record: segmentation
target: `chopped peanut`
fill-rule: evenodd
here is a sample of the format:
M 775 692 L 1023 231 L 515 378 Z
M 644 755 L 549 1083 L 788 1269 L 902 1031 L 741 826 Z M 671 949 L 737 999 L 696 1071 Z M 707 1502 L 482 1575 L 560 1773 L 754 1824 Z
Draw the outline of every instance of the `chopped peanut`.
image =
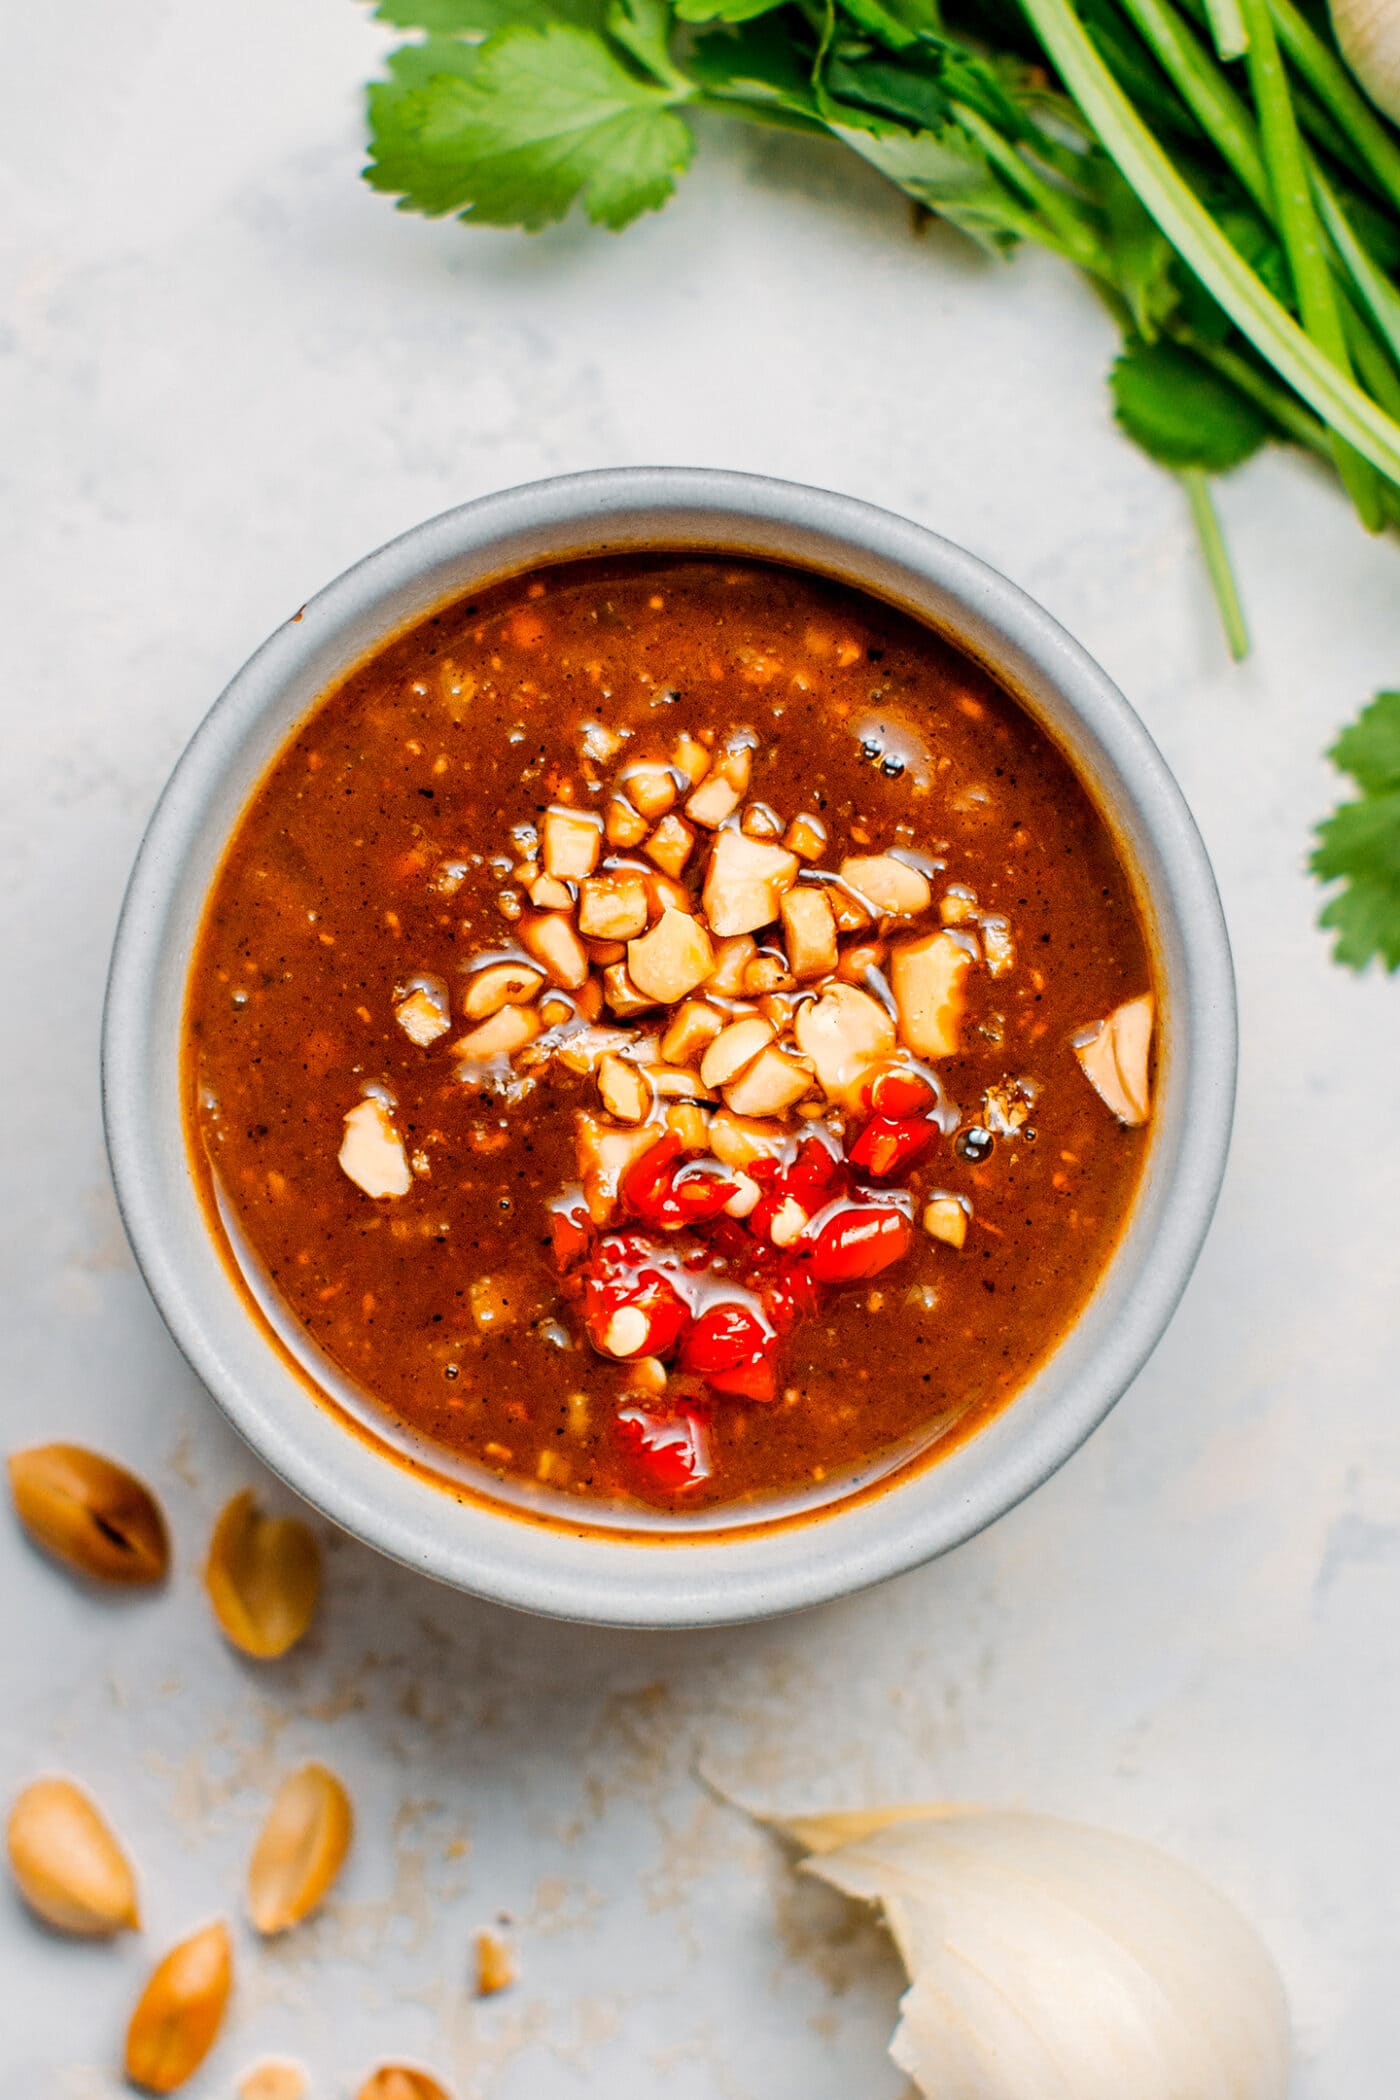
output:
M 756 1016 L 738 1020 L 723 1028 L 711 1043 L 701 1060 L 700 1073 L 706 1087 L 722 1088 L 739 1075 L 774 1039 L 775 1031 L 768 1021 Z
M 639 873 L 617 873 L 588 879 L 582 882 L 579 896 L 578 931 L 586 937 L 610 941 L 627 941 L 644 931 L 648 921 L 648 900 L 646 886 Z
M 479 1996 L 493 1995 L 511 1986 L 516 1981 L 516 1968 L 511 1950 L 499 1937 L 483 1930 L 477 1934 L 476 1943 L 477 1963 L 477 1992 Z
M 809 1214 L 793 1197 L 786 1197 L 778 1207 L 769 1227 L 768 1235 L 773 1244 L 780 1247 L 790 1246 L 800 1239 L 809 1221 Z
M 860 901 L 838 885 L 830 885 L 830 900 L 837 928 L 842 933 L 860 932 L 871 924 L 872 914 Z
M 395 1017 L 403 1031 L 416 1046 L 426 1048 L 451 1028 L 451 1021 L 445 991 L 421 984 L 414 987 L 394 1008 Z
M 980 926 L 984 958 L 989 975 L 995 978 L 1006 974 L 1014 966 L 1014 950 L 1009 919 L 1000 915 L 983 916 Z
M 562 911 L 572 909 L 573 895 L 566 883 L 548 874 L 539 874 L 528 884 L 528 893 L 531 902 L 537 909 Z
M 625 964 L 621 962 L 605 967 L 603 974 L 603 1000 L 618 1019 L 625 1019 L 647 1010 L 658 1002 L 641 991 L 632 979 Z
M 837 966 L 839 976 L 845 981 L 862 987 L 866 985 L 868 972 L 872 969 L 883 970 L 888 959 L 888 950 L 885 943 L 871 940 L 855 943 L 842 953 Z
M 764 1050 L 757 1059 L 725 1092 L 725 1103 L 735 1115 L 760 1117 L 780 1115 L 810 1091 L 813 1083 L 811 1071 L 780 1050 L 771 1047 Z
M 931 902 L 931 890 L 927 877 L 917 869 L 891 855 L 875 855 L 843 859 L 839 868 L 840 879 L 879 915 L 913 917 L 928 909 Z
M 891 983 L 899 1016 L 899 1033 L 904 1044 L 918 1056 L 938 1058 L 955 1056 L 958 1052 L 961 1020 L 964 1007 L 964 981 L 971 962 L 969 952 L 946 930 L 895 945 L 891 953 Z
M 698 786 L 708 772 L 712 763 L 711 752 L 693 736 L 686 734 L 679 737 L 673 750 L 673 765 L 684 774 L 692 787 Z
M 649 822 L 622 797 L 613 797 L 609 802 L 605 813 L 604 826 L 607 839 L 615 847 L 630 849 L 640 845 L 647 835 L 650 828 Z
M 760 1161 L 781 1158 L 786 1141 L 786 1131 L 781 1123 L 744 1118 L 725 1107 L 717 1111 L 710 1120 L 709 1139 L 712 1152 L 723 1164 L 736 1168 L 746 1168 Z
M 689 797 L 685 805 L 686 813 L 692 822 L 708 829 L 717 829 L 739 808 L 743 792 L 731 784 L 719 770 L 711 773 Z
M 654 921 L 668 908 L 690 914 L 693 910 L 693 898 L 685 884 L 659 870 L 647 870 L 643 877 L 647 892 L 650 915 Z
M 684 819 L 673 813 L 662 818 L 643 849 L 664 873 L 674 879 L 679 877 L 694 845 L 695 833 Z
M 585 951 L 591 964 L 603 968 L 625 961 L 626 951 L 626 940 L 608 940 L 597 939 L 584 941 Z
M 697 1000 L 690 1000 L 681 1005 L 661 1039 L 661 1054 L 666 1061 L 673 1064 L 688 1064 L 710 1044 L 725 1026 L 723 1015 L 715 1008 Z
M 799 1012 L 794 1028 L 799 1049 L 811 1060 L 823 1090 L 831 1100 L 840 1101 L 850 1095 L 873 1064 L 892 1053 L 897 1043 L 894 1024 L 883 1006 L 867 993 L 838 983 Z
M 945 926 L 959 925 L 977 919 L 977 899 L 975 891 L 965 885 L 950 885 L 939 905 L 940 918 Z
M 541 1030 L 540 1016 L 534 1009 L 519 1005 L 505 1006 L 452 1045 L 454 1055 L 465 1062 L 485 1062 L 498 1057 L 508 1057 L 534 1040 Z
M 799 980 L 828 974 L 836 968 L 838 959 L 835 921 L 829 900 L 822 889 L 800 886 L 790 890 L 781 901 L 781 915 L 786 949 L 792 975 Z
M 387 1104 L 375 1096 L 367 1096 L 345 1113 L 344 1134 L 338 1157 L 341 1170 L 368 1196 L 375 1200 L 405 1195 L 412 1184 L 412 1176 L 404 1147 Z
M 1147 1122 L 1150 1112 L 1149 1061 L 1154 1018 L 1153 995 L 1146 993 L 1118 1007 L 1087 1041 L 1074 1045 L 1082 1070 L 1104 1102 L 1123 1124 L 1133 1127 Z
M 652 931 L 628 944 L 628 973 L 640 992 L 661 1003 L 674 1004 L 703 983 L 714 967 L 714 952 L 710 938 L 701 922 L 691 914 L 668 907 Z
M 700 1079 L 691 1069 L 661 1064 L 654 1064 L 644 1067 L 653 1091 L 658 1098 L 671 1099 L 709 1100 L 713 1098 Z
M 783 826 L 781 818 L 766 803 L 756 802 L 744 809 L 741 819 L 741 829 L 746 836 L 770 841 L 782 838 Z
M 960 1250 L 966 1241 L 968 1214 L 965 1205 L 957 1196 L 939 1193 L 933 1196 L 923 1211 L 923 1227 L 930 1236 Z
M 462 1001 L 463 1011 L 470 1020 L 488 1019 L 507 1005 L 524 1004 L 533 999 L 544 983 L 543 973 L 529 964 L 511 961 L 487 966 L 471 977 Z
M 606 1055 L 601 1060 L 597 1069 L 599 1091 L 605 1107 L 623 1123 L 640 1123 L 650 1111 L 652 1097 L 651 1087 L 637 1066 L 614 1055 Z
M 716 996 L 735 999 L 743 994 L 746 968 L 757 954 L 756 944 L 751 936 L 745 935 L 720 942 L 716 949 L 716 964 L 707 983 L 707 991 Z
M 795 980 L 784 959 L 775 953 L 761 952 L 745 967 L 743 983 L 744 996 L 755 998 L 793 988 Z
M 519 933 L 522 944 L 544 967 L 555 983 L 568 990 L 577 990 L 587 981 L 589 966 L 588 957 L 571 918 L 562 913 L 548 913 L 536 918 L 527 918 L 521 922 Z
M 641 816 L 651 822 L 665 815 L 674 805 L 677 794 L 677 784 L 670 766 L 658 763 L 644 763 L 627 768 L 619 781 L 629 802 Z
M 586 1206 L 595 1225 L 606 1225 L 615 1208 L 623 1175 L 656 1143 L 655 1127 L 645 1125 L 622 1129 L 603 1123 L 588 1114 L 579 1114 L 577 1129 L 577 1160 Z
M 795 816 L 789 826 L 784 841 L 786 846 L 805 861 L 818 861 L 824 853 L 827 845 L 827 830 L 820 817 L 803 811 Z
M 592 874 L 599 858 L 603 834 L 603 822 L 594 812 L 561 807 L 551 807 L 545 814 L 542 829 L 542 849 L 545 874 L 561 881 L 577 881 Z
M 697 1101 L 681 1100 L 671 1102 L 666 1111 L 667 1126 L 680 1137 L 686 1149 L 700 1152 L 708 1149 L 708 1120 L 704 1111 Z
M 795 885 L 799 864 L 796 856 L 782 847 L 745 837 L 742 831 L 723 830 L 716 839 L 704 885 L 703 905 L 712 930 L 723 938 L 752 932 L 778 919 L 782 896 Z

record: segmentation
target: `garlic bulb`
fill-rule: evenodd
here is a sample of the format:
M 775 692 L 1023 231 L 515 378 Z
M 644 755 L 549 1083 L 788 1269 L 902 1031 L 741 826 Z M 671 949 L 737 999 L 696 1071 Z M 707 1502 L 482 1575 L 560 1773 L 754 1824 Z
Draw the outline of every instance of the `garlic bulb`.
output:
M 889 2053 L 923 2093 L 947 2100 L 1285 2100 L 1291 2053 L 1287 2007 L 1271 1958 L 1239 1912 L 1191 1872 L 1143 1843 L 1057 1819 L 1022 1813 L 915 1807 L 791 1821 L 778 1826 L 813 1855 L 806 1869 L 850 1896 L 880 1905 L 911 1979 Z
M 1346 62 L 1373 103 L 1393 121 L 1400 124 L 1400 0 L 1329 0 L 1333 30 Z

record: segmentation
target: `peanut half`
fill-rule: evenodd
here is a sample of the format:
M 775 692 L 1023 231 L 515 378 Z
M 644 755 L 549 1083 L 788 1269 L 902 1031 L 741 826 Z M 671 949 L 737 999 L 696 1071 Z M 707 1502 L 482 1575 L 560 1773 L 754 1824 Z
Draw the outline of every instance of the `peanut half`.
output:
M 154 1497 L 139 1479 L 113 1461 L 77 1445 L 58 1443 L 15 1452 L 7 1461 L 12 1495 L 19 1520 L 38 1545 L 63 1564 L 92 1579 L 120 1585 L 152 1584 L 163 1579 L 170 1561 L 166 1524 Z
M 126 2038 L 125 2071 L 131 2082 L 152 2093 L 170 2093 L 192 2076 L 207 2055 L 219 2032 L 232 1984 L 232 1952 L 228 1930 L 221 1921 L 204 1928 L 175 1947 L 155 1968 L 133 2013 Z
M 357 2100 L 449 2100 L 446 2090 L 428 2074 L 418 2069 L 399 2065 L 386 2065 L 378 2068 L 360 2089 Z
M 284 1655 L 306 1632 L 318 1603 L 321 1573 L 319 1544 L 307 1525 L 295 1518 L 268 1516 L 257 1508 L 253 1492 L 245 1490 L 231 1498 L 215 1526 L 205 1573 L 206 1585 L 219 1625 L 232 1644 L 256 1659 L 272 1659 Z
M 77 1786 L 63 1779 L 42 1779 L 25 1788 L 13 1805 L 7 1831 L 8 1855 L 14 1879 L 28 1905 L 53 1928 L 72 1934 L 99 1937 L 140 1926 L 135 1880 L 124 1853 L 96 1806 Z
M 354 1813 L 341 1781 L 325 1767 L 313 1762 L 290 1776 L 280 1787 L 256 1844 L 250 1865 L 248 1885 L 249 1913 L 257 1930 L 264 1935 L 280 1934 L 308 1917 L 321 1903 L 339 1873 L 352 1838 Z

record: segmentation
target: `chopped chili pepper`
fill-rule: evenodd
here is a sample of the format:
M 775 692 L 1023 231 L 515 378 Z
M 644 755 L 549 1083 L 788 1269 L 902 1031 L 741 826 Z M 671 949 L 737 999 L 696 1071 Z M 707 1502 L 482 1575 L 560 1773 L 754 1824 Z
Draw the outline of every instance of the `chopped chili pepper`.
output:
M 562 1272 L 570 1268 L 586 1254 L 594 1234 L 586 1209 L 581 1204 L 568 1209 L 557 1207 L 550 1211 L 550 1224 L 553 1258 L 558 1269 Z
M 819 1138 L 807 1137 L 799 1146 L 793 1163 L 779 1179 L 783 1194 L 792 1196 L 810 1212 L 821 1208 L 836 1191 L 836 1184 L 845 1179 L 841 1160 Z
M 713 1371 L 732 1368 L 761 1350 L 771 1338 L 754 1312 L 739 1302 L 725 1302 L 711 1308 L 697 1320 L 687 1336 L 681 1359 L 682 1367 L 707 1375 Z
M 768 1331 L 752 1310 L 740 1303 L 727 1302 L 711 1308 L 694 1325 L 685 1338 L 680 1359 L 683 1369 L 700 1373 L 713 1390 L 756 1400 L 770 1400 L 775 1396 L 777 1335 Z
M 620 1192 L 623 1205 L 637 1215 L 651 1223 L 662 1224 L 665 1206 L 671 1189 L 673 1163 L 682 1155 L 684 1148 L 679 1134 L 668 1130 L 630 1168 L 622 1178 Z
M 909 1117 L 897 1119 L 876 1115 L 865 1125 L 849 1154 L 850 1162 L 876 1179 L 885 1179 L 900 1171 L 927 1149 L 940 1134 L 936 1125 L 925 1117 Z
M 894 1119 L 924 1114 L 935 1105 L 937 1099 L 934 1087 L 919 1074 L 906 1068 L 892 1067 L 879 1072 L 865 1090 L 866 1106 L 880 1116 Z
M 683 1298 L 663 1272 L 650 1263 L 655 1250 L 642 1234 L 609 1235 L 596 1248 L 583 1286 L 584 1320 L 591 1343 L 602 1354 L 624 1360 L 646 1355 L 664 1357 L 672 1351 L 691 1323 L 690 1311 Z
M 890 1205 L 852 1205 L 832 1219 L 820 1232 L 810 1257 L 811 1274 L 817 1282 L 841 1283 L 862 1280 L 877 1274 L 906 1253 L 912 1241 L 912 1229 L 903 1212 Z
M 765 1283 L 762 1290 L 762 1302 L 770 1322 L 781 1335 L 787 1333 L 802 1319 L 816 1315 L 820 1308 L 820 1290 L 808 1264 L 803 1260 L 791 1259 L 784 1262 L 777 1275 Z
M 708 1479 L 713 1471 L 705 1422 L 698 1413 L 685 1408 L 664 1416 L 643 1408 L 631 1407 L 621 1410 L 616 1418 L 621 1438 L 655 1488 L 677 1494 Z
M 714 1392 L 761 1402 L 771 1402 L 776 1398 L 777 1382 L 775 1355 L 776 1338 L 770 1343 L 768 1354 L 754 1358 L 751 1362 L 726 1370 L 708 1374 L 707 1383 Z

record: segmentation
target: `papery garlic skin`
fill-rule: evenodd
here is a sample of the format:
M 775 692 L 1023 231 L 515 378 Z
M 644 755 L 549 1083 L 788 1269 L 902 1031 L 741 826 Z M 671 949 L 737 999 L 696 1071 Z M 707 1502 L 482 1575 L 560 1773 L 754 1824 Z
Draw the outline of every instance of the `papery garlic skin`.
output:
M 1394 122 L 1400 123 L 1400 0 L 1329 0 L 1332 27 L 1344 58 L 1371 101 Z
M 915 1809 L 832 1819 L 810 1818 L 782 1827 L 815 1852 L 806 1869 L 849 1895 L 881 1906 L 911 1979 L 889 2053 L 924 2093 L 937 2100 L 1285 2100 L 1292 2052 L 1287 2009 L 1279 1977 L 1263 1944 L 1236 1909 L 1194 1874 L 1146 1844 L 1057 1819 L 999 1811 Z

